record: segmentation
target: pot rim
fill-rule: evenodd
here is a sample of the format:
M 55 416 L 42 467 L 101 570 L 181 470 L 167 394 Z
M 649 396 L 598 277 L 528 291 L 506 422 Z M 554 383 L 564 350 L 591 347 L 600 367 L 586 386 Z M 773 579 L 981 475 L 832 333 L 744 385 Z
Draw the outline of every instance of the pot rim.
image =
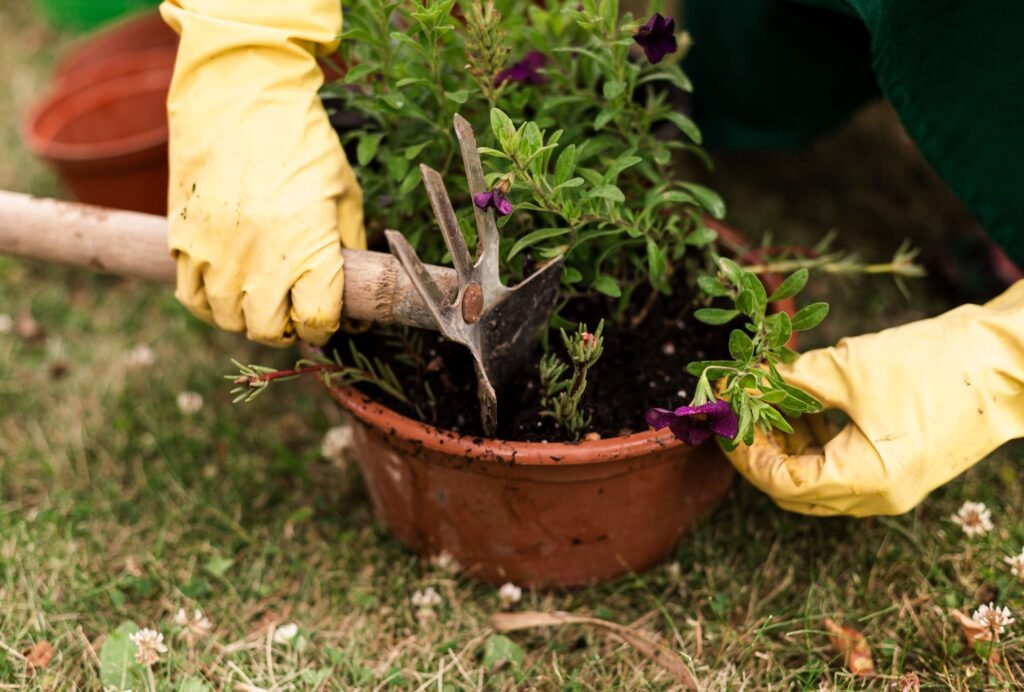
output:
M 659 431 L 650 429 L 628 435 L 576 442 L 541 442 L 513 441 L 466 435 L 442 429 L 407 417 L 351 387 L 324 385 L 332 398 L 361 421 L 391 437 L 398 437 L 436 452 L 519 465 L 540 466 L 596 464 L 633 459 L 661 450 L 687 446 L 666 428 Z M 743 236 L 730 227 L 712 219 L 705 219 L 707 225 L 715 230 L 728 243 L 745 250 L 747 244 Z M 777 309 L 793 314 L 795 310 L 795 300 L 789 298 L 776 302 Z M 743 255 L 744 260 L 762 261 L 756 250 L 747 250 Z M 777 287 L 782 278 L 776 275 L 765 276 L 766 282 Z M 307 354 L 314 348 L 304 343 L 300 346 Z M 703 445 L 716 443 L 710 440 Z
M 141 132 L 99 142 L 71 143 L 54 140 L 53 135 L 69 122 L 94 109 L 101 104 L 154 92 L 167 92 L 173 70 L 173 59 L 166 61 L 166 51 L 159 49 L 150 49 L 121 55 L 117 60 L 152 60 L 152 64 L 129 73 L 117 75 L 95 82 L 82 83 L 74 80 L 57 82 L 51 92 L 29 109 L 23 122 L 24 142 L 38 156 L 57 162 L 75 162 L 106 161 L 152 149 L 165 147 L 169 137 L 169 128 L 166 120 Z M 59 125 L 43 127 L 48 118 L 55 118 Z M 57 110 L 62 110 L 63 114 L 53 115 Z

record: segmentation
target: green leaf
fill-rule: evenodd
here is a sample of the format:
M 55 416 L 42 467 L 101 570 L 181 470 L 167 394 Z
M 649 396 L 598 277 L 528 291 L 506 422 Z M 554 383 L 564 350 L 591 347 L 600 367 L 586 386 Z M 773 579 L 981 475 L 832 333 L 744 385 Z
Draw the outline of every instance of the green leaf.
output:
M 181 681 L 177 688 L 177 692 L 212 692 L 213 688 L 206 682 L 200 678 L 195 676 L 190 676 Z
M 741 284 L 742 288 L 751 292 L 753 301 L 753 306 L 754 314 L 759 315 L 763 315 L 767 307 L 767 296 L 765 288 L 757 276 L 750 272 L 744 272 L 741 278 Z
M 512 160 L 510 156 L 501 151 L 488 147 L 478 147 L 478 153 L 482 155 L 490 156 L 507 160 Z
M 752 417 L 752 412 L 749 398 L 745 395 L 741 395 L 741 401 L 739 415 L 738 431 L 734 441 L 741 441 L 748 445 L 753 443 L 754 428 Z
M 213 556 L 204 563 L 203 567 L 205 571 L 214 576 L 223 577 L 226 573 L 234 564 L 234 560 L 220 556 Z
M 780 312 L 768 318 L 770 325 L 768 335 L 769 348 L 776 349 L 784 346 L 789 340 L 793 331 L 790 316 L 786 313 Z
M 595 290 L 603 294 L 616 298 L 621 296 L 621 289 L 617 283 L 612 277 L 605 274 L 599 274 L 591 285 Z
M 822 302 L 818 302 L 806 306 L 798 311 L 792 318 L 792 329 L 795 331 L 803 331 L 811 329 L 818 325 L 826 316 L 829 310 L 829 304 Z
M 719 258 L 718 263 L 720 269 L 734 286 L 738 287 L 741 285 L 743 270 L 733 260 L 726 258 Z
M 567 284 L 571 284 L 576 283 L 582 280 L 582 274 L 576 269 L 572 267 L 565 267 L 563 271 L 562 281 Z
M 708 376 L 717 379 L 729 369 L 735 369 L 743 365 L 735 361 L 719 360 L 710 360 L 708 361 L 698 361 L 692 362 L 687 365 L 687 372 L 694 376 L 700 377 L 708 370 Z
M 708 211 L 714 218 L 719 219 L 724 218 L 726 211 L 725 204 L 718 194 L 706 187 L 692 183 L 679 183 L 681 186 L 694 195 L 700 203 L 702 207 Z
M 109 634 L 99 653 L 101 682 L 104 688 L 112 687 L 118 690 L 122 690 L 144 685 L 145 676 L 141 665 L 135 662 L 134 656 L 137 646 L 130 640 L 130 636 L 139 631 L 138 625 L 133 622 L 129 621 L 123 623 L 113 632 Z
M 420 77 L 410 77 L 399 80 L 395 85 L 399 89 L 415 84 L 425 82 L 428 80 Z
M 663 293 L 668 294 L 671 290 L 668 284 L 666 275 L 667 263 L 667 259 L 664 250 L 657 245 L 652 238 L 647 238 L 646 245 L 648 265 L 648 273 L 652 286 Z
M 357 161 L 360 167 L 365 167 L 372 161 L 378 150 L 380 142 L 383 138 L 383 134 L 364 134 L 359 137 L 356 154 L 357 154 Z
M 728 289 L 715 277 L 708 275 L 702 275 L 697 278 L 697 284 L 701 291 L 707 295 L 713 297 L 723 297 L 729 295 Z
M 522 665 L 524 654 L 523 649 L 506 636 L 499 634 L 493 634 L 486 640 L 484 648 L 483 665 L 485 669 L 491 670 L 504 663 L 508 663 L 518 667 Z
M 616 159 L 608 169 L 605 174 L 604 179 L 610 183 L 615 181 L 623 171 L 643 161 L 641 157 L 633 155 L 625 155 Z
M 625 202 L 625 197 L 622 191 L 616 185 L 602 185 L 590 191 L 586 196 L 588 198 L 601 198 L 609 200 L 616 203 L 621 203 Z
M 610 101 L 614 99 L 621 94 L 622 94 L 626 87 L 626 83 L 621 81 L 616 81 L 607 81 L 604 83 L 602 91 L 605 99 Z
M 401 197 L 409 193 L 419 185 L 422 179 L 420 171 L 416 169 L 411 169 L 407 174 L 400 184 L 398 192 Z
M 762 415 L 771 425 L 785 433 L 789 434 L 794 432 L 792 427 L 778 411 L 770 407 L 767 407 L 762 410 Z
M 575 177 L 557 185 L 552 190 L 552 192 L 558 192 L 559 190 L 580 187 L 586 182 L 581 177 Z
M 411 161 L 418 157 L 422 150 L 432 142 L 427 141 L 419 144 L 413 145 L 407 148 L 404 153 L 405 158 Z
M 800 268 L 784 280 L 782 284 L 769 296 L 768 300 L 772 302 L 795 296 L 802 290 L 808 281 L 809 273 L 806 268 Z
M 705 225 L 701 224 L 696 227 L 692 232 L 687 235 L 684 242 L 689 245 L 697 247 L 704 247 L 715 241 L 718 237 L 718 233 L 713 229 Z
M 554 182 L 559 185 L 570 179 L 576 166 L 577 161 L 576 156 L 577 149 L 575 144 L 570 144 L 562 150 L 556 161 L 554 172 Z
M 736 318 L 740 314 L 738 310 L 732 310 L 713 308 L 702 308 L 694 312 L 695 319 L 706 324 L 715 325 L 719 325 L 727 323 Z
M 786 399 L 788 395 L 785 391 L 777 389 L 770 389 L 766 391 L 763 391 L 759 398 L 760 401 L 771 404 L 775 404 L 780 403 Z
M 729 350 L 731 356 L 742 363 L 747 363 L 751 360 L 754 350 L 754 346 L 752 340 L 746 333 L 738 329 L 736 329 L 731 332 L 729 340 Z
M 444 92 L 447 99 L 458 104 L 464 104 L 468 100 L 470 93 L 468 90 L 458 90 L 452 92 L 446 91 Z
M 700 145 L 702 141 L 702 136 L 698 127 L 693 120 L 682 113 L 674 110 L 666 113 L 665 118 L 674 124 L 688 137 L 696 144 Z
M 491 113 L 491 124 L 492 130 L 495 136 L 505 149 L 509 149 L 516 132 L 516 128 L 510 118 L 504 112 L 497 108 L 492 108 Z
M 342 80 L 341 80 L 343 84 L 351 84 L 357 82 L 367 75 L 374 73 L 377 69 L 376 65 L 370 64 L 361 64 L 355 66 L 348 70 Z
M 517 240 L 508 253 L 506 260 L 510 260 L 516 255 L 523 250 L 530 247 L 543 240 L 564 235 L 572 230 L 566 227 L 557 227 L 555 228 L 546 228 L 537 230 L 530 233 Z
M 621 110 L 621 106 L 618 104 L 614 104 L 602 109 L 595 118 L 593 125 L 594 130 L 600 130 L 606 126 Z
M 755 313 L 754 307 L 755 307 L 754 295 L 752 291 L 748 289 L 742 289 L 736 300 L 736 308 L 743 314 L 751 318 Z

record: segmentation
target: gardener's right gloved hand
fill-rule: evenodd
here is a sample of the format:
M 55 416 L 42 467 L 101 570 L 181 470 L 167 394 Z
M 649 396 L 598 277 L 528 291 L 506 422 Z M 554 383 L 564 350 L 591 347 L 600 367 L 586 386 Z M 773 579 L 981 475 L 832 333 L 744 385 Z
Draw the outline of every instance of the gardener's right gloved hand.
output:
M 825 427 L 821 416 L 805 416 L 794 421 L 795 435 L 758 433 L 752 446 L 741 445 L 728 456 L 740 472 L 784 509 L 814 515 L 847 514 L 857 516 L 903 513 L 918 504 L 930 491 L 956 477 L 1006 441 L 1024 436 L 1024 279 L 986 305 L 965 305 L 942 315 L 877 333 L 841 340 L 836 347 L 807 352 L 788 368 L 779 368 L 786 380 L 820 399 L 826 408 L 841 409 L 852 421 L 834 437 Z
M 182 36 L 169 98 L 170 142 L 169 243 L 178 265 L 177 296 L 195 315 L 228 331 L 244 331 L 252 340 L 283 346 L 299 338 L 316 343 L 324 343 L 339 326 L 343 287 L 342 247 L 365 247 L 361 191 L 316 93 L 323 82 L 314 55 L 334 50 L 341 27 L 341 9 L 338 0 L 166 0 L 160 8 L 165 20 Z

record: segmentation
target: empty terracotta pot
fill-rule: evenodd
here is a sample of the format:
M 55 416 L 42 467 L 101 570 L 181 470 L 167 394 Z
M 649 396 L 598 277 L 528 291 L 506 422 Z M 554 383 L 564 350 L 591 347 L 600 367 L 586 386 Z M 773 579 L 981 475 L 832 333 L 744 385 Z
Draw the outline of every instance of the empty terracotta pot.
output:
M 169 55 L 172 62 L 178 46 L 178 36 L 162 19 L 157 11 L 151 10 L 117 22 L 76 42 L 59 60 L 54 76 L 54 81 L 87 81 L 92 77 L 90 71 L 114 58 L 118 58 L 127 54 L 135 55 L 142 51 L 162 50 Z
M 334 387 L 329 394 L 352 415 L 354 434 L 350 454 L 360 467 L 377 516 L 401 542 L 423 556 L 447 552 L 472 576 L 497 584 L 508 581 L 532 587 L 578 586 L 648 569 L 667 557 L 690 526 L 720 500 L 735 477 L 733 468 L 713 441 L 691 448 L 676 440 L 667 429 L 574 444 L 501 441 L 463 436 L 404 417 L 354 389 Z M 743 241 L 730 229 L 714 223 L 718 232 L 734 245 Z M 792 313 L 794 306 L 791 300 L 777 306 Z
M 29 111 L 25 121 L 24 134 L 27 146 L 54 167 L 62 181 L 78 200 L 92 204 L 158 214 L 165 214 L 168 182 L 167 157 L 168 129 L 165 103 L 173 71 L 174 49 L 156 48 L 111 57 L 82 68 L 82 74 L 75 78 L 58 81 L 50 94 Z

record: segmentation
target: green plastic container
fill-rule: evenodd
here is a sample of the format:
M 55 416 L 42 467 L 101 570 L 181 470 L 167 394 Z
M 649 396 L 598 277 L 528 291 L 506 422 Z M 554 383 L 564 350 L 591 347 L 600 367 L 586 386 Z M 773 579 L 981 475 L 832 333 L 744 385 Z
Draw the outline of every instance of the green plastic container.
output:
M 78 31 L 87 31 L 128 14 L 159 5 L 159 0 L 35 0 L 37 8 L 51 24 L 63 28 Z

